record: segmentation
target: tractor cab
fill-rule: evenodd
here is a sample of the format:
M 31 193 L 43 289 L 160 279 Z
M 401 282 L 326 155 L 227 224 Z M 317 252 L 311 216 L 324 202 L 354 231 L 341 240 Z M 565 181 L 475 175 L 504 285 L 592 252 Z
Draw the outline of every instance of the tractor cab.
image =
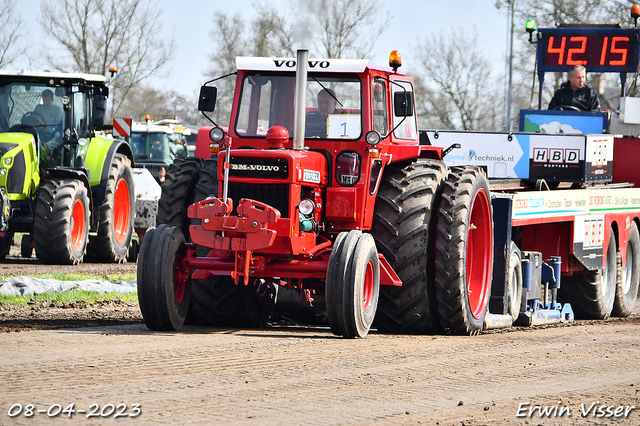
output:
M 161 168 L 168 169 L 168 167 L 177 158 L 184 158 L 189 155 L 186 137 L 191 135 L 191 130 L 187 127 L 181 124 L 177 118 L 156 121 L 152 121 L 147 113 L 145 118 L 145 122 L 133 122 L 131 128 L 131 134 L 129 141 L 133 151 L 134 157 L 137 167 L 143 167 L 149 170 L 153 176 L 158 179 Z

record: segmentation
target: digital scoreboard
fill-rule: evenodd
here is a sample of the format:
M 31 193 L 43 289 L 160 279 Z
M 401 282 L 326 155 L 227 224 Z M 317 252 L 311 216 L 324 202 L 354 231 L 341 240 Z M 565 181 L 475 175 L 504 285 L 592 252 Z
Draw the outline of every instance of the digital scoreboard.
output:
M 604 28 L 585 28 L 557 27 L 559 28 L 540 29 L 538 40 L 538 64 L 540 72 L 554 72 L 559 71 L 566 72 L 572 65 L 583 65 L 590 72 L 618 72 L 622 73 L 635 72 L 638 64 L 638 30 L 634 29 Z

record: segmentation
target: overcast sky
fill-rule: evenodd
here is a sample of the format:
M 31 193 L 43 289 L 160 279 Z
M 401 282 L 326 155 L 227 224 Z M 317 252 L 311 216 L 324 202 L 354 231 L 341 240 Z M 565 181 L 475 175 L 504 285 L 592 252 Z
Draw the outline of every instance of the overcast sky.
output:
M 434 33 L 452 34 L 452 29 L 463 28 L 469 36 L 475 29 L 478 35 L 478 44 L 486 57 L 493 61 L 493 72 L 504 76 L 504 61 L 506 46 L 506 11 L 495 9 L 495 0 L 407 0 L 401 1 L 388 0 L 380 2 L 385 10 L 393 17 L 388 28 L 378 41 L 371 63 L 387 66 L 389 51 L 396 49 L 401 52 L 405 71 L 414 68 L 417 42 Z M 213 52 L 209 31 L 217 11 L 224 11 L 230 15 L 237 12 L 246 14 L 249 19 L 254 13 L 253 2 L 248 0 L 223 1 L 217 0 L 156 0 L 162 8 L 163 27 L 169 35 L 173 34 L 175 49 L 173 60 L 159 76 L 148 83 L 158 88 L 174 89 L 186 95 L 195 94 L 205 81 L 204 74 L 209 64 L 209 57 Z M 17 5 L 18 11 L 28 29 L 27 38 L 30 44 L 35 47 L 44 35 L 38 22 L 41 0 L 18 0 Z M 270 0 L 270 4 L 287 8 L 288 2 L 284 0 Z M 23 59 L 15 65 L 15 69 L 30 67 Z M 309 48 L 313 46 L 295 46 Z

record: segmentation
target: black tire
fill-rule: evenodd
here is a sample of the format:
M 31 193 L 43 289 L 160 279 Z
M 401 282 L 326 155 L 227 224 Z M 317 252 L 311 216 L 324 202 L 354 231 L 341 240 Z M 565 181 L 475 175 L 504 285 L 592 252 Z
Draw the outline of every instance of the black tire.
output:
M 256 294 L 256 288 L 254 284 L 244 285 L 242 281 L 236 285 L 230 276 L 220 276 L 204 280 L 192 280 L 192 295 L 188 321 L 189 324 L 230 327 L 265 327 L 272 314 L 277 297 L 277 287 L 270 285 L 266 293 L 260 297 Z
M 437 327 L 435 292 L 433 284 L 435 217 L 446 174 L 446 167 L 443 162 L 425 159 L 419 159 L 407 164 L 391 165 L 385 169 L 377 196 L 371 233 L 375 239 L 378 251 L 384 255 L 402 281 L 402 287 L 381 286 L 376 325 L 381 330 L 396 333 L 413 333 L 420 334 L 433 332 Z
M 179 330 L 184 323 L 190 302 L 191 292 L 191 280 L 185 275 L 184 280 L 180 280 L 175 277 L 180 274 L 179 257 L 185 253 L 185 240 L 181 228 L 165 225 L 160 226 L 147 232 L 141 246 L 137 267 L 137 276 L 138 296 L 140 307 L 145 324 L 150 330 L 164 331 Z
M 520 251 L 514 242 L 511 242 L 510 247 L 509 262 L 509 266 L 507 278 L 505 295 L 506 299 L 507 313 L 512 316 L 513 320 L 515 321 L 519 315 L 521 308 L 522 296 L 523 288 L 522 273 L 521 256 Z
M 380 284 L 380 275 L 378 255 L 374 240 L 372 235 L 353 230 L 349 232 L 342 238 L 338 247 L 333 249 L 330 257 L 326 283 L 326 293 L 327 313 L 331 329 L 336 334 L 349 338 L 364 337 L 368 334 L 376 314 Z
M 562 303 L 570 303 L 576 317 L 580 319 L 606 319 L 611 315 L 613 308 L 616 291 L 617 271 L 617 261 L 616 240 L 615 233 L 611 229 L 606 258 L 606 267 L 597 271 L 588 271 L 584 274 L 576 274 L 566 278 L 561 284 L 558 294 L 558 300 Z
M 14 234 L 8 231 L 6 232 L 0 233 L 0 260 L 3 260 L 9 255 L 11 246 L 13 241 Z
M 621 261 L 619 262 L 617 272 L 616 292 L 614 299 L 614 306 L 612 312 L 612 316 L 623 317 L 630 316 L 637 298 L 640 279 L 640 235 L 636 223 L 632 221 L 627 244 L 627 255 L 625 268 L 621 266 Z
M 490 297 L 493 258 L 493 228 L 490 195 L 487 178 L 480 168 L 468 166 L 464 167 L 452 167 L 446 179 L 437 217 L 437 226 L 435 267 L 436 271 L 435 282 L 437 304 L 440 323 L 445 330 L 455 334 L 474 335 L 482 331 Z
M 170 165 L 166 175 L 165 181 L 162 185 L 162 193 L 158 205 L 158 210 L 156 220 L 156 225 L 167 224 L 180 227 L 189 241 L 188 230 L 189 222 L 187 214 L 187 208 L 194 200 L 194 194 L 200 171 L 205 163 L 203 159 L 195 158 L 184 158 L 176 159 L 172 165 Z
M 37 257 L 45 263 L 60 264 L 77 264 L 83 261 L 87 246 L 90 213 L 88 193 L 87 189 L 80 181 L 67 179 L 56 181 L 51 179 L 40 184 L 36 198 L 36 208 L 34 224 L 34 240 Z
M 197 279 L 192 282 L 192 299 L 187 323 L 211 326 L 240 327 L 265 327 L 270 318 L 277 298 L 277 287 L 270 285 L 267 293 L 258 298 L 254 284 L 245 286 L 241 281 L 237 286 L 229 276 L 212 277 L 208 279 Z M 210 196 L 218 196 L 217 159 L 205 160 L 197 175 L 196 181 L 193 187 L 193 194 L 185 207 L 185 211 L 189 204 L 203 200 Z M 209 253 L 210 247 L 196 246 L 196 255 L 202 257 Z M 189 224 L 195 224 L 196 220 L 190 219 Z
M 32 238 L 31 234 L 23 234 L 21 238 L 21 256 L 24 258 L 31 258 L 33 254 L 32 239 Z
M 99 217 L 97 235 L 90 238 L 86 256 L 93 262 L 114 263 L 122 263 L 126 261 L 133 233 L 134 225 L 135 197 L 133 174 L 130 160 L 122 154 L 115 154 L 110 170 L 104 199 L 100 201 L 97 210 Z

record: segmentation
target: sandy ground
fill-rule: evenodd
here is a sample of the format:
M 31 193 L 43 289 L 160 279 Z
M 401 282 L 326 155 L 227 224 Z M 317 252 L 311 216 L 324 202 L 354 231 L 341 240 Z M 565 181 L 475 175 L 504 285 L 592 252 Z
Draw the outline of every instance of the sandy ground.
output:
M 45 308 L 36 306 L 0 311 L 3 327 L 0 337 L 0 424 L 111 424 L 117 422 L 144 424 L 313 425 L 344 424 L 415 425 L 640 425 L 640 302 L 632 318 L 578 322 L 570 325 L 491 331 L 476 337 L 442 336 L 402 336 L 373 333 L 360 341 L 335 338 L 326 327 L 272 327 L 262 330 L 248 330 L 190 327 L 174 333 L 150 332 L 139 320 L 136 304 L 118 303 L 71 308 Z M 595 403 L 605 416 L 610 405 L 611 417 L 596 417 L 601 413 L 582 415 Z M 48 416 L 72 404 L 76 412 L 71 415 Z M 54 321 L 77 315 L 74 325 Z M 33 415 L 25 417 L 26 405 L 34 404 Z M 40 324 L 33 327 L 19 325 L 31 321 Z M 125 415 L 137 414 L 136 403 L 142 412 L 133 418 Z M 98 418 L 86 418 L 94 410 Z M 549 413 L 540 418 L 542 408 Z
M 195 425 L 208 424 L 241 425 L 515 425 L 640 425 L 640 302 L 631 318 L 486 332 L 476 337 L 387 335 L 374 332 L 360 340 L 340 339 L 324 327 L 276 326 L 261 330 L 226 329 L 188 326 L 176 333 L 151 332 L 142 324 L 138 304 L 113 301 L 109 303 L 53 305 L 36 304 L 21 308 L 0 307 L 0 425 L 79 424 L 112 424 Z M 54 267 L 10 259 L 0 269 L 30 275 L 44 271 L 86 270 L 96 274 L 118 270 L 135 272 L 135 264 L 113 265 L 88 264 L 72 267 Z M 73 411 L 51 416 L 73 404 Z

